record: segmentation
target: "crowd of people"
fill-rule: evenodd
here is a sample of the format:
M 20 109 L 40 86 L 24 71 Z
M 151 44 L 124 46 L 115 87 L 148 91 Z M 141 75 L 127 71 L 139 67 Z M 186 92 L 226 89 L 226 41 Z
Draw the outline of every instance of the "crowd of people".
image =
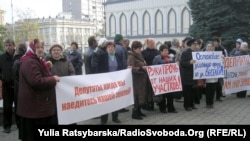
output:
M 34 140 L 34 135 L 33 133 L 35 126 L 45 124 L 58 125 L 55 87 L 60 81 L 60 76 L 83 75 L 83 65 L 85 65 L 85 75 L 117 71 L 127 69 L 131 69 L 133 85 L 133 90 L 134 102 L 131 119 L 141 120 L 146 117 L 142 110 L 155 110 L 155 105 L 159 106 L 159 112 L 164 113 L 178 113 L 174 105 L 174 100 L 183 102 L 183 106 L 186 111 L 196 110 L 196 104 L 200 104 L 200 100 L 205 94 L 206 102 L 206 108 L 214 108 L 214 100 L 222 101 L 223 78 L 215 78 L 203 80 L 194 80 L 193 75 L 194 71 L 192 66 L 197 62 L 192 57 L 192 52 L 199 51 L 222 51 L 223 57 L 232 56 L 249 55 L 248 50 L 248 44 L 241 39 L 236 39 L 236 47 L 229 54 L 226 48 L 222 46 L 220 38 L 214 38 L 210 41 L 204 43 L 202 39 L 194 39 L 190 37 L 183 38 L 182 42 L 175 38 L 171 41 L 167 41 L 160 45 L 159 50 L 156 46 L 155 39 L 149 37 L 143 42 L 135 40 L 131 42 L 120 34 L 116 34 L 115 39 L 111 41 L 105 38 L 100 38 L 98 42 L 95 36 L 90 36 L 88 39 L 89 46 L 84 55 L 78 52 L 78 42 L 72 42 L 69 52 L 65 52 L 63 48 L 60 44 L 55 44 L 50 47 L 48 55 L 44 51 L 44 44 L 40 39 L 35 39 L 28 43 L 21 43 L 16 46 L 14 41 L 10 39 L 5 41 L 5 52 L 0 55 L 0 78 L 2 82 L 3 92 L 3 127 L 5 133 L 10 133 L 12 124 L 12 106 L 14 103 L 14 111 L 16 123 L 19 131 L 19 139 L 25 141 Z M 167 93 L 155 96 L 146 68 L 152 65 L 168 64 L 169 63 L 176 63 L 179 65 L 183 91 Z M 130 111 L 125 107 L 117 111 L 112 111 L 112 121 L 116 123 L 122 123 L 119 119 L 119 113 Z M 101 125 L 106 125 L 109 113 L 99 116 Z M 242 91 L 235 94 L 240 98 L 246 97 L 246 91 Z

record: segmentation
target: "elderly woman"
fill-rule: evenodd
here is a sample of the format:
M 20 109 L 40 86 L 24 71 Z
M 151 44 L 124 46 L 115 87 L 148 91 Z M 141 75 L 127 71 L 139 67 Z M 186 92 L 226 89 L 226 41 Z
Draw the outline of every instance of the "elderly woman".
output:
M 75 75 L 75 70 L 71 62 L 65 54 L 63 54 L 63 49 L 61 45 L 57 44 L 54 44 L 49 50 L 49 55 L 45 58 L 47 61 L 51 61 L 53 65 L 51 69 L 52 74 L 55 75 L 62 76 L 66 76 Z
M 99 48 L 96 54 L 96 73 L 100 73 L 111 72 L 115 71 L 122 70 L 122 60 L 121 56 L 118 55 L 115 51 L 115 45 L 114 43 L 109 41 L 103 40 L 103 43 L 100 43 L 100 44 Z M 116 123 L 120 123 L 121 122 L 118 118 L 118 111 L 113 111 L 112 114 L 112 121 Z M 108 118 L 108 114 L 105 114 L 101 116 L 101 125 L 103 125 L 107 123 Z
M 248 43 L 246 42 L 242 42 L 240 48 L 240 49 L 236 54 L 235 52 L 235 56 L 249 55 L 248 48 Z M 245 98 L 247 93 L 248 92 L 244 90 L 244 91 L 237 92 L 236 94 L 237 98 Z
M 56 107 L 55 88 L 57 82 L 61 79 L 56 75 L 53 76 L 50 71 L 50 69 L 48 65 L 43 58 L 44 53 L 44 49 L 42 45 L 40 40 L 36 39 L 31 42 L 25 55 L 20 59 L 19 86 L 17 109 L 17 113 L 20 117 L 20 122 L 21 140 L 35 140 L 34 133 L 35 128 L 39 125 L 57 125 Z
M 206 86 L 205 90 L 206 98 L 206 108 L 214 108 L 214 98 L 216 90 L 216 86 L 218 81 L 218 78 L 209 78 L 211 79 L 206 79 Z M 206 51 L 214 51 L 215 49 L 214 45 L 213 47 L 213 43 L 214 42 L 211 41 L 207 42 L 206 47 Z
M 128 54 L 128 68 L 131 68 L 132 70 L 133 82 L 134 100 L 134 107 L 132 113 L 132 118 L 135 119 L 141 120 L 143 119 L 142 116 L 146 116 L 141 112 L 141 106 L 145 104 L 146 100 L 147 92 L 146 90 L 148 77 L 146 70 L 146 63 L 141 53 L 142 51 L 142 43 L 139 41 L 133 41 L 131 47 L 132 51 L 129 51 Z
M 160 102 L 158 103 L 157 103 L 159 107 L 161 113 L 167 113 L 166 108 L 168 108 L 168 112 L 171 113 L 177 113 L 176 109 L 174 108 L 173 99 L 173 94 L 175 93 L 168 93 L 160 95 L 162 98 Z M 160 49 L 160 54 L 154 57 L 153 63 L 151 64 L 156 65 L 163 64 L 174 63 L 174 60 L 171 60 L 170 56 L 169 58 L 169 53 L 168 46 L 166 45 L 161 45 L 159 51 Z M 166 97 L 167 99 L 167 105 L 166 102 Z

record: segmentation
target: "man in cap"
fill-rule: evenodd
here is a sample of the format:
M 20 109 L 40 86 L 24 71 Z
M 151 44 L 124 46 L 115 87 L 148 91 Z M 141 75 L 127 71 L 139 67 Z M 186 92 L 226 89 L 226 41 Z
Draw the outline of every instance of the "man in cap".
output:
M 3 102 L 3 125 L 4 131 L 5 133 L 9 133 L 11 132 L 12 120 L 12 115 L 13 111 L 12 106 L 14 102 L 14 81 L 12 72 L 13 58 L 15 50 L 15 42 L 11 39 L 7 39 L 5 42 L 5 49 L 6 51 L 2 54 L 0 56 L 0 78 L 2 82 L 2 86 Z
M 241 42 L 242 44 L 243 40 L 239 38 L 236 40 L 236 47 L 231 51 L 229 55 L 230 57 L 235 56 L 236 56 L 237 52 L 241 51 L 240 50 Z
M 197 42 L 195 39 L 192 39 L 187 42 L 187 46 L 190 47 L 186 49 L 182 54 L 180 62 L 180 65 L 183 71 L 182 70 L 181 76 L 183 88 L 184 103 L 184 107 L 186 111 L 190 111 L 193 109 L 197 109 L 194 105 L 192 94 L 193 90 L 193 86 L 197 83 L 195 82 L 197 81 L 193 80 L 193 65 L 196 61 L 192 59 L 192 52 L 196 50 L 196 46 Z
M 125 47 L 123 47 L 123 39 L 124 39 L 122 35 L 120 34 L 116 34 L 114 39 L 115 47 L 115 51 L 122 59 L 122 64 L 123 68 L 122 66 L 123 69 L 127 69 L 127 57 L 128 59 L 127 51 Z M 129 110 L 124 108 L 122 109 L 120 109 L 119 112 L 128 112 Z

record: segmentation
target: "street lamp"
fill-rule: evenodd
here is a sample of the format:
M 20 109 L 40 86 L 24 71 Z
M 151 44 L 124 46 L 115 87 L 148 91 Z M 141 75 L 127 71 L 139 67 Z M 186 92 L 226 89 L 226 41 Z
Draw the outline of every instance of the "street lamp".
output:
M 11 1 L 11 9 L 12 13 L 11 11 L 12 15 L 12 29 L 13 39 L 15 42 L 15 32 L 14 29 L 15 31 L 14 26 L 14 22 L 13 9 L 13 5 L 12 0 Z

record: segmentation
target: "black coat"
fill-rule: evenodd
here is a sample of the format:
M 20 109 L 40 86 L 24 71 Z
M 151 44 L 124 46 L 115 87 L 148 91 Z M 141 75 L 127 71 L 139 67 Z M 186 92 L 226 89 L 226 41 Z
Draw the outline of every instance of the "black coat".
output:
M 152 64 L 154 57 L 160 54 L 159 50 L 155 49 L 151 49 L 147 48 L 146 49 L 142 51 L 142 53 L 143 57 L 147 64 L 147 66 L 153 65 Z
M 193 80 L 193 72 L 194 72 L 193 68 L 193 64 L 190 64 L 190 62 L 192 59 L 192 50 L 189 48 L 183 52 L 181 56 L 181 59 L 180 63 L 182 70 L 181 77 L 182 81 L 182 85 L 194 85 L 196 81 Z
M 96 65 L 96 73 L 102 73 L 109 72 L 109 60 L 108 62 L 109 58 L 108 54 L 104 49 L 100 48 L 99 48 L 95 54 L 96 55 L 94 55 L 96 59 L 95 58 L 96 62 L 95 61 Z M 123 69 L 123 65 L 122 58 L 123 57 L 119 56 L 116 52 L 115 55 L 117 62 L 118 66 L 118 70 L 122 70 Z
M 4 86 L 5 85 L 9 87 L 13 87 L 14 85 L 14 80 L 12 71 L 13 61 L 13 56 L 6 52 L 0 55 L 0 78 L 2 81 Z

